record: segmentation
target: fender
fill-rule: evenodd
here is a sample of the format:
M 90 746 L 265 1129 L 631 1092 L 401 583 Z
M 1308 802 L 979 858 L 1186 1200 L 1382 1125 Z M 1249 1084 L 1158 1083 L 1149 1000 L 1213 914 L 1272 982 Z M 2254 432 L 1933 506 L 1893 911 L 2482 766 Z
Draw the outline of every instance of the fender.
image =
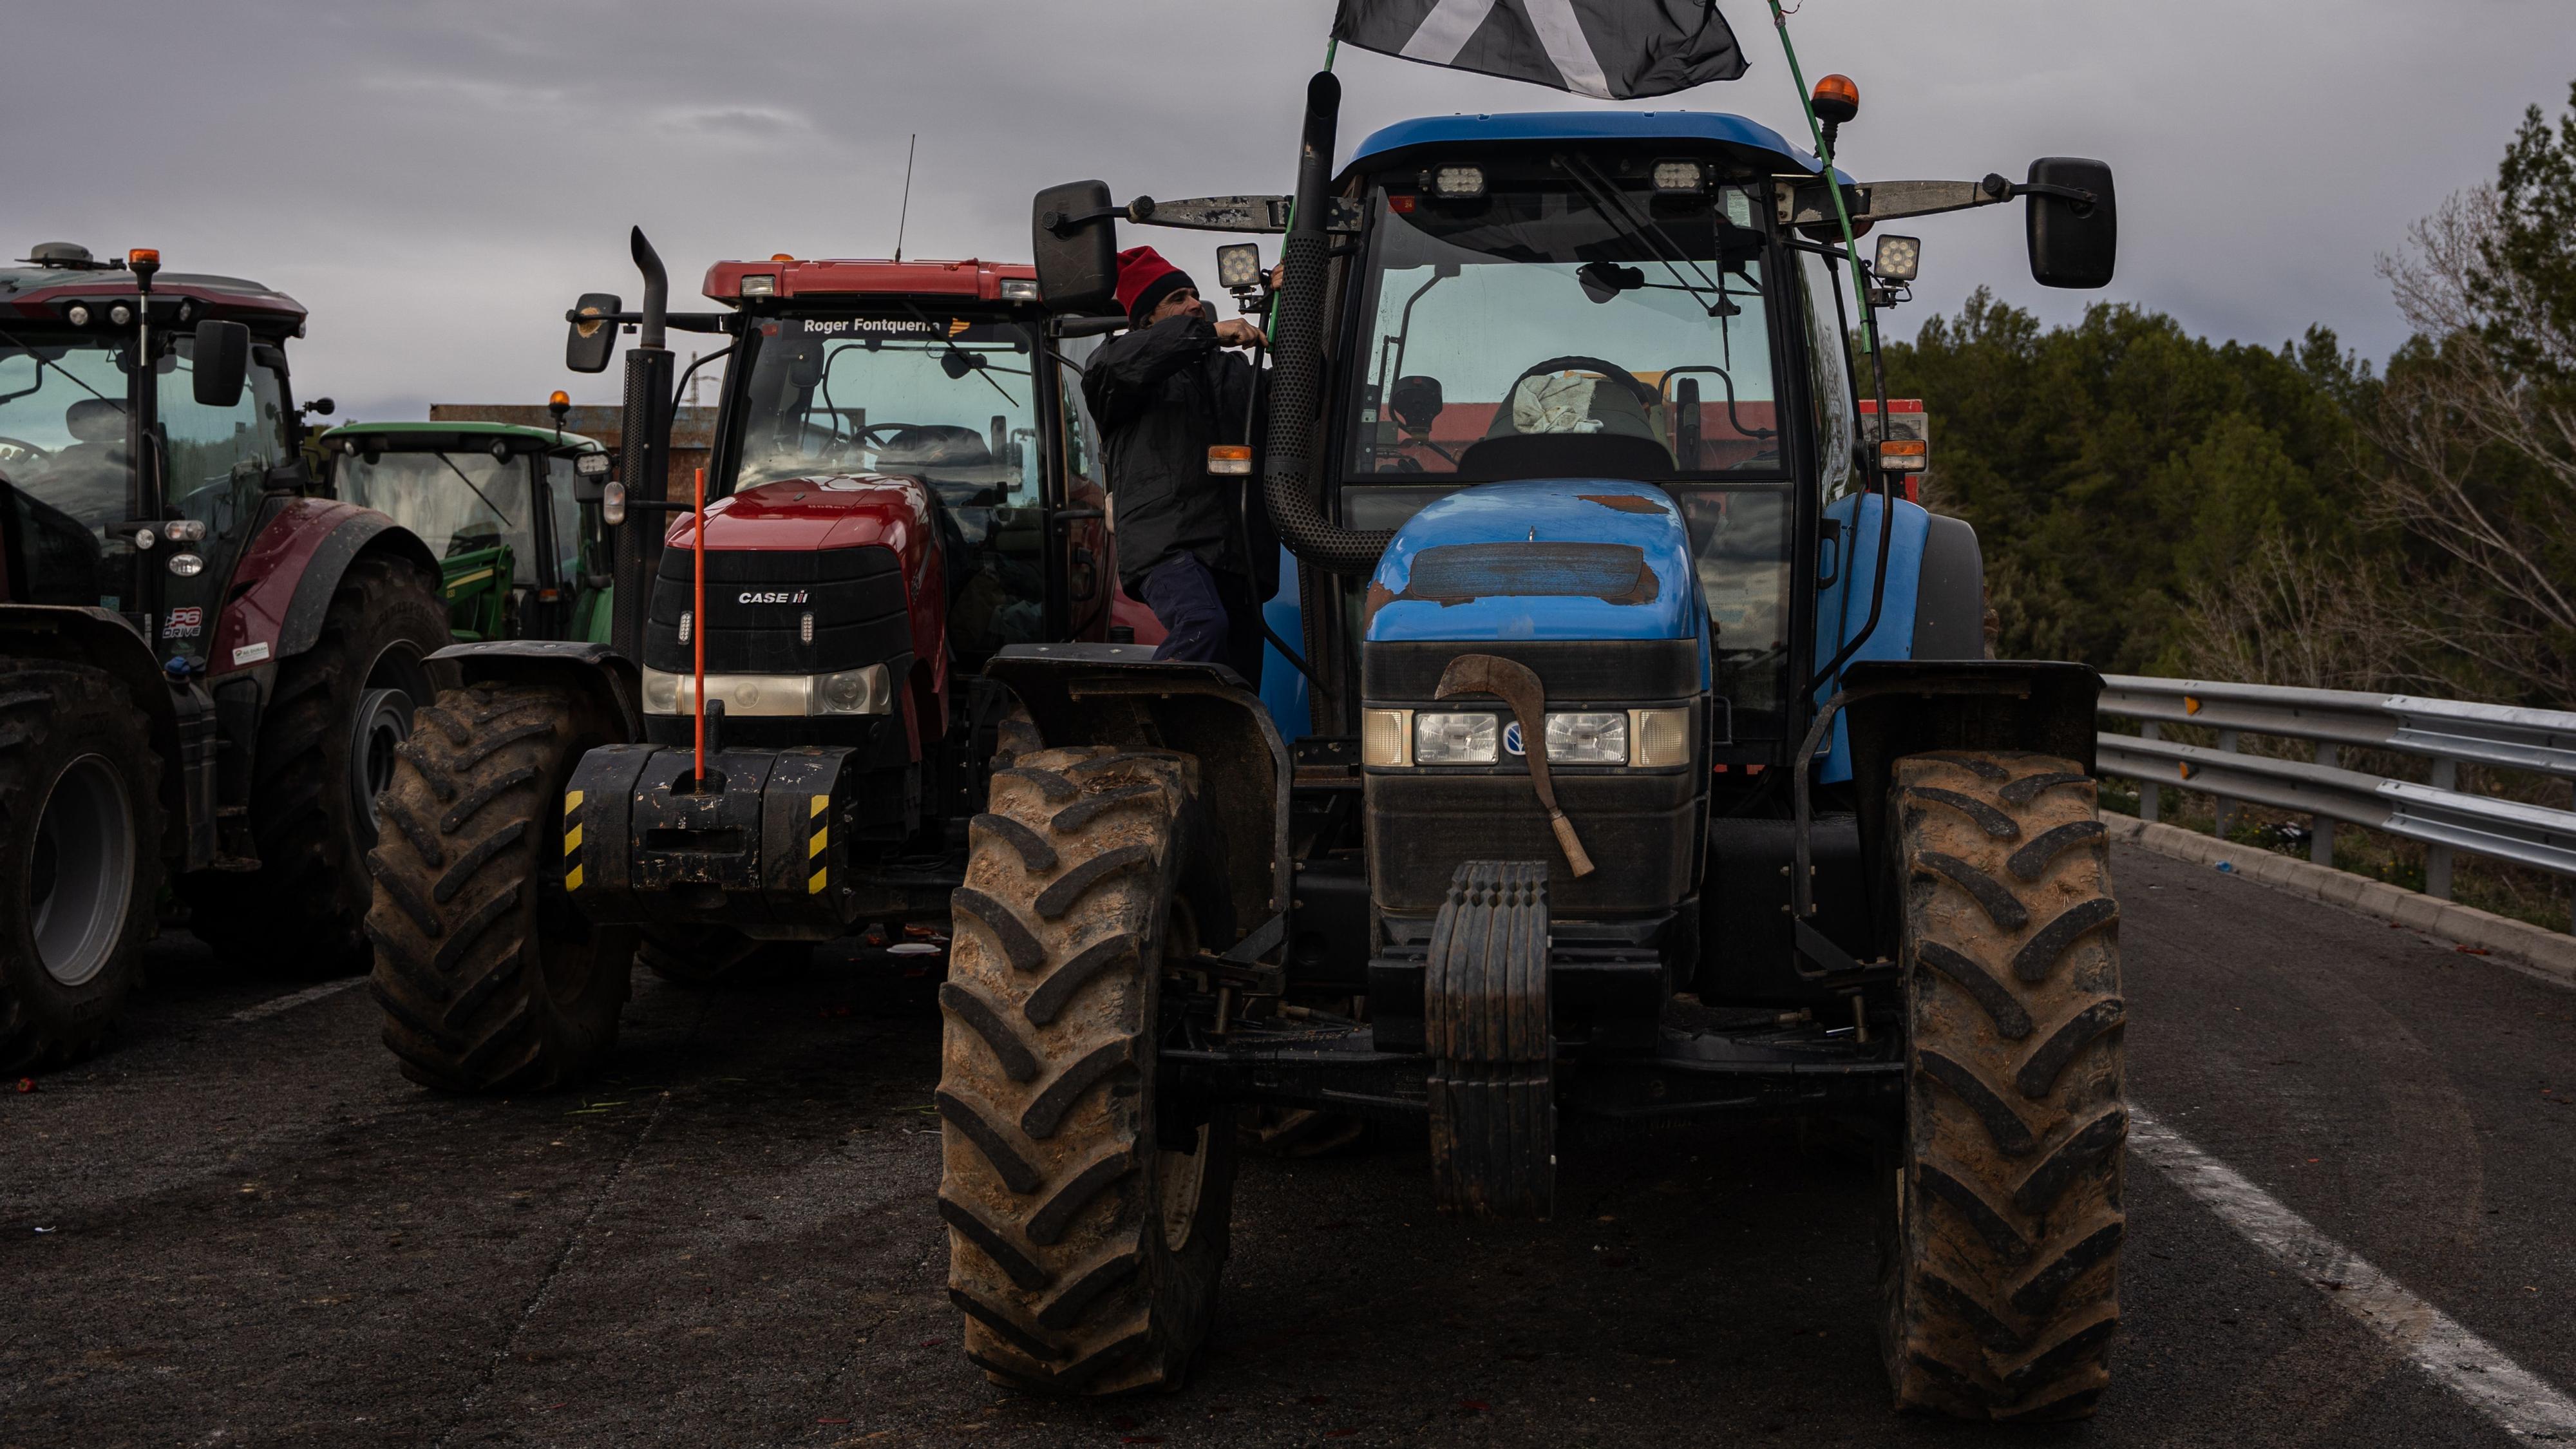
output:
M 1289 908 L 1291 861 L 1288 846 L 1291 755 L 1269 712 L 1234 671 L 1221 665 L 1153 660 L 1150 645 L 1078 644 L 1007 644 L 987 666 L 985 674 L 1010 688 L 1027 707 L 1043 738 L 1187 751 L 1199 760 L 1202 793 L 1213 815 L 1226 826 L 1226 873 L 1238 931 L 1250 934 Z
M 237 567 L 209 654 L 209 671 L 214 678 L 305 652 L 317 642 L 323 619 L 348 567 L 362 553 L 390 553 L 437 577 L 438 561 L 419 538 L 384 515 L 353 504 L 321 498 L 289 498 L 263 526 Z
M 440 688 L 457 688 L 476 683 L 565 683 L 586 691 L 621 724 L 621 738 L 613 743 L 636 743 L 644 739 L 640 699 L 640 673 L 635 663 L 619 655 L 607 644 L 589 641 L 499 640 L 453 644 L 429 656 L 428 664 Z
M 2089 775 L 2095 771 L 2098 728 L 2095 711 L 2104 682 L 2088 664 L 2059 662 L 1960 660 L 1856 661 L 1845 670 L 1839 702 L 1848 733 L 1854 798 L 1864 870 L 1877 860 L 1885 837 L 1888 782 L 1897 758 L 1933 750 L 2024 750 L 2065 758 Z
M 153 785 L 164 813 L 163 855 L 183 871 L 210 865 L 215 853 L 215 747 L 213 707 L 205 691 L 194 685 L 174 689 L 141 638 L 119 614 L 93 607 L 0 604 L 0 655 L 84 664 L 107 671 L 121 684 L 145 717 L 152 745 L 164 766 Z

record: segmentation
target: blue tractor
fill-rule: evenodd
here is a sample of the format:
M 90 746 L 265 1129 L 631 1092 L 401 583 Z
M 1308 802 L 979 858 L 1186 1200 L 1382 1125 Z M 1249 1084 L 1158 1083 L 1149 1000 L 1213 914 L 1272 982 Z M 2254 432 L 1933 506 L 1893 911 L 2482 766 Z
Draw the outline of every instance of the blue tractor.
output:
M 1047 1392 L 1107 1393 L 1176 1383 L 1206 1331 L 1225 1255 L 1237 1119 L 1251 1109 L 1372 1115 L 1428 1131 L 1433 1197 L 1456 1213 L 1547 1217 L 1555 1204 L 1559 1138 L 1584 1122 L 1817 1114 L 1875 1142 L 1884 1178 L 1884 1354 L 1896 1405 L 1974 1419 L 2079 1418 L 2103 1392 L 2116 1322 L 2124 1111 L 2115 917 L 2092 779 L 2096 674 L 2081 665 L 1988 660 L 1976 537 L 1903 498 L 1922 443 L 1865 432 L 1861 393 L 1884 390 L 1848 339 L 1913 276 L 1914 242 L 1882 235 L 1871 267 L 1847 261 L 1832 185 L 1858 225 L 2026 199 L 2033 274 L 2052 286 L 2105 285 L 2116 239 L 2109 168 L 2063 157 L 2034 163 L 2026 181 L 1853 183 L 1751 120 L 1681 111 L 1452 116 L 1389 126 L 1332 171 L 1338 84 L 1311 83 L 1296 195 L 1117 204 L 1097 181 L 1049 189 L 1035 200 L 1036 265 L 1057 338 L 1106 332 L 1119 222 L 1284 233 L 1285 284 L 1269 299 L 1252 247 L 1222 253 L 1225 278 L 1276 309 L 1259 475 L 1212 453 L 1210 487 L 1256 487 L 1297 565 L 1294 637 L 1274 640 L 1303 685 L 1306 722 L 1289 731 L 1233 673 L 1111 645 L 1018 645 L 993 661 L 1045 743 L 993 772 L 987 810 L 973 819 L 945 1007 L 941 1205 L 969 1355 L 996 1381 Z

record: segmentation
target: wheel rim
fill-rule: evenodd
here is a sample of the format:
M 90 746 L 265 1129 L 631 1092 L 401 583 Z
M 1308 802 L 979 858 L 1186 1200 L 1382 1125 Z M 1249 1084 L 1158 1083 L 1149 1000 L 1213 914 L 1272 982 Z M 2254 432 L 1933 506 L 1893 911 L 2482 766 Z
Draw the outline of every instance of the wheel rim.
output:
M 392 780 L 397 749 L 410 735 L 413 706 L 410 694 L 398 688 L 378 688 L 365 691 L 356 712 L 349 756 L 349 781 L 357 820 L 363 821 L 368 842 L 373 843 L 378 826 L 375 797 Z
M 103 971 L 117 951 L 133 889 L 136 852 L 131 806 L 122 777 L 105 757 L 90 754 L 74 760 L 56 779 L 41 808 L 28 884 L 28 916 L 38 958 L 49 976 L 65 987 L 82 986 Z

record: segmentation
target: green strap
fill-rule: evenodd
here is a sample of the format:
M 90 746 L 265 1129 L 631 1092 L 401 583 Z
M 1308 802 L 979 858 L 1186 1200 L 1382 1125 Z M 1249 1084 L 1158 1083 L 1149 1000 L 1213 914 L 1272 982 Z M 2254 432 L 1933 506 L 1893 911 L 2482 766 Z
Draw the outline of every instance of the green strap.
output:
M 1878 352 L 1874 311 L 1868 304 L 1866 272 L 1857 249 L 1857 241 L 1845 200 L 1835 173 L 1834 160 L 1829 151 L 1786 26 L 1780 0 L 1769 0 L 1770 8 L 1813 140 L 1840 225 L 1854 281 L 1855 299 L 1863 325 L 1863 341 L 1872 355 Z

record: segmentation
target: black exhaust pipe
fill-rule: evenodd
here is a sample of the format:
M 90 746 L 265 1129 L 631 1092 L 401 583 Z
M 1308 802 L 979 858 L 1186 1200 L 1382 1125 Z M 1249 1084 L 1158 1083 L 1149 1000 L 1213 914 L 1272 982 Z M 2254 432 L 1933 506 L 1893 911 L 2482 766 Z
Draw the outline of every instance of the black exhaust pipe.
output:
M 666 346 L 667 274 L 657 254 L 638 226 L 632 230 L 631 251 L 645 284 L 637 346 L 628 351 L 621 422 L 620 477 L 627 491 L 629 517 L 615 532 L 612 647 L 621 657 L 641 663 L 653 581 L 660 565 L 668 513 L 655 505 L 667 502 L 674 357 Z
M 1393 534 L 1388 530 L 1354 531 L 1342 528 L 1325 514 L 1311 456 L 1325 375 L 1322 351 L 1330 206 L 1328 197 L 1340 90 L 1338 80 L 1327 71 L 1310 80 L 1291 225 L 1283 243 L 1284 275 L 1273 340 L 1274 365 L 1269 382 L 1270 416 L 1265 440 L 1264 495 L 1274 526 L 1286 546 L 1298 559 L 1335 574 L 1371 573 Z

